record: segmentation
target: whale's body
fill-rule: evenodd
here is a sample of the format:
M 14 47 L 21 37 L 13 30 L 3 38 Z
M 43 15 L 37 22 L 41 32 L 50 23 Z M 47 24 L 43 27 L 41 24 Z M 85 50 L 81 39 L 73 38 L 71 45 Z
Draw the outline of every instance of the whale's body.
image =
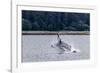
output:
M 58 33 L 57 41 L 56 41 L 51 44 L 51 47 L 56 48 L 58 48 L 62 50 L 61 54 L 62 53 L 76 53 L 81 51 L 77 49 L 76 49 L 72 46 L 61 40 L 61 37 L 60 39 L 59 35 Z

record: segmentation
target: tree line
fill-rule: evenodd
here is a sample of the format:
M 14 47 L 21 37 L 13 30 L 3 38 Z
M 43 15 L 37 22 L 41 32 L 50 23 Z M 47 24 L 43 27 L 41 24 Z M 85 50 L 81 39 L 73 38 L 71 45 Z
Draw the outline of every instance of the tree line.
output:
M 88 13 L 81 13 L 65 12 L 58 12 L 42 11 L 34 11 L 26 10 L 22 10 L 22 30 L 25 31 L 89 31 L 90 29 L 90 14 Z

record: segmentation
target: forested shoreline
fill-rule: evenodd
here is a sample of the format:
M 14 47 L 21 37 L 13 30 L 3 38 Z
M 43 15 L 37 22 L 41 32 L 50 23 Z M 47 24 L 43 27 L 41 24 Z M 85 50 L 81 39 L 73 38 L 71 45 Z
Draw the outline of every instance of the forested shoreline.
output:
M 26 10 L 22 10 L 22 30 L 25 31 L 89 31 L 90 29 L 90 14 L 88 13 L 80 13 L 64 12 L 52 12 L 48 11 L 50 12 L 46 11 L 34 11 Z

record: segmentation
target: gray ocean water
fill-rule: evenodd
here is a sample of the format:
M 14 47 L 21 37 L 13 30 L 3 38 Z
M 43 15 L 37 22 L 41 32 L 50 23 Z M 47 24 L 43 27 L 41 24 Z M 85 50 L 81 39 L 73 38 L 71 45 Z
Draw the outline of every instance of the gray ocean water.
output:
M 80 52 L 76 53 L 70 53 L 58 54 L 61 50 L 62 49 L 53 48 L 51 47 L 51 43 L 55 42 L 57 40 L 57 36 L 55 35 L 22 35 L 22 48 L 21 53 L 22 51 L 21 56 L 22 62 L 38 62 L 53 61 L 63 61 L 67 60 L 65 61 L 70 60 L 82 60 L 89 59 L 90 57 L 90 36 L 88 35 L 61 35 L 60 38 L 65 42 L 69 44 L 75 48 L 80 50 Z

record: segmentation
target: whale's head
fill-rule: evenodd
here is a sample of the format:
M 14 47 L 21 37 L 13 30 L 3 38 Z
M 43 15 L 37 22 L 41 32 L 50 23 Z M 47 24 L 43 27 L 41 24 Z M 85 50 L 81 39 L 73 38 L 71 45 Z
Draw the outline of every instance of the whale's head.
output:
M 72 54 L 73 53 L 79 53 L 80 51 L 80 50 L 73 47 L 71 49 Z

